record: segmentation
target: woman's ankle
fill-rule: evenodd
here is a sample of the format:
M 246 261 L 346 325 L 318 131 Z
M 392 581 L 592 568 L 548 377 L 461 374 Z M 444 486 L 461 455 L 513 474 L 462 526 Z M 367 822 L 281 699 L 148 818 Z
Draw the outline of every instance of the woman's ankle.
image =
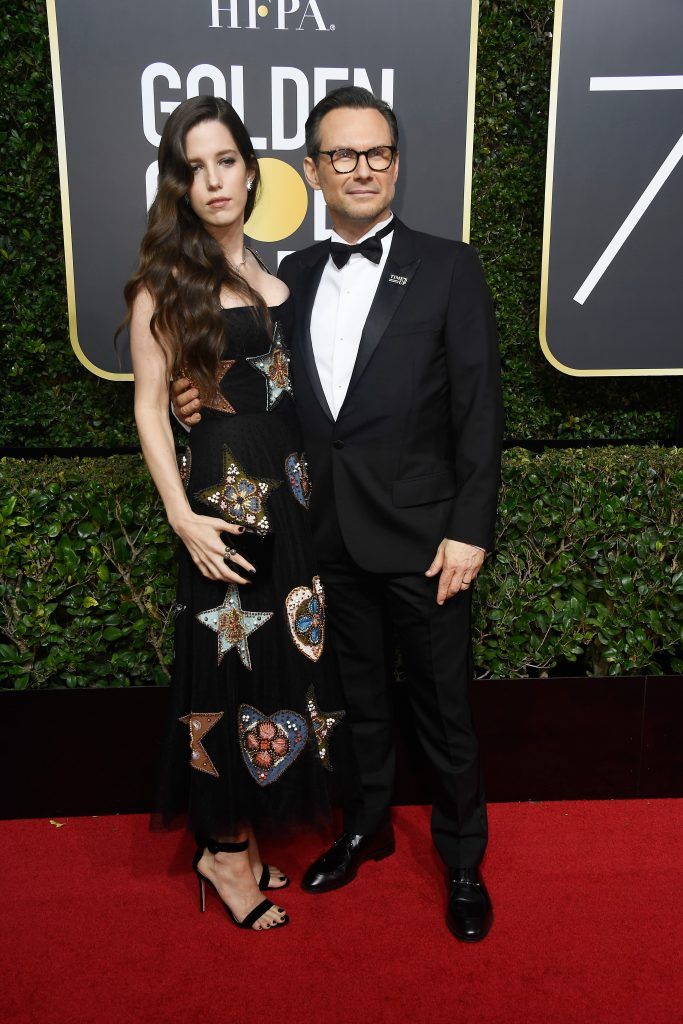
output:
M 214 870 L 224 875 L 229 875 L 237 879 L 248 874 L 252 874 L 252 870 L 246 850 L 243 853 L 235 854 L 220 852 L 213 855 L 213 866 Z

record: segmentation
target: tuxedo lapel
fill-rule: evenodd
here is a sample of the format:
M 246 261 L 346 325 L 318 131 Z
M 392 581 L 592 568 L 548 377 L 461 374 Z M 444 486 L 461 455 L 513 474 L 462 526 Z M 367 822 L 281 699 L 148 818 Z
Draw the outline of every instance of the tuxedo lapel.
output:
M 416 258 L 409 231 L 401 222 L 397 220 L 390 251 L 363 330 L 356 360 L 347 392 L 347 398 L 363 373 L 401 303 L 421 262 L 420 257 Z
M 327 249 L 321 256 L 301 273 L 300 280 L 297 285 L 301 297 L 298 307 L 296 334 L 300 348 L 301 357 L 309 377 L 314 392 L 323 410 L 330 420 L 334 420 L 321 383 L 314 357 L 310 327 L 313 308 L 318 288 L 328 256 Z

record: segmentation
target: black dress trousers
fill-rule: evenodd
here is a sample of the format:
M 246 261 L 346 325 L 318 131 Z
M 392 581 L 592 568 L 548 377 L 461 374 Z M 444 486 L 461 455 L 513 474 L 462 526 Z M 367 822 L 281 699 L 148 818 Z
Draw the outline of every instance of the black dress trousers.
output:
M 436 603 L 438 577 L 430 579 L 422 574 L 396 575 L 370 573 L 358 567 L 340 544 L 338 559 L 319 564 L 332 629 L 331 640 L 338 660 L 350 726 L 361 779 L 361 792 L 357 800 L 345 808 L 345 829 L 353 833 L 370 834 L 388 822 L 393 791 L 395 759 L 393 713 L 389 691 L 391 639 L 386 630 L 387 615 L 393 625 L 405 664 L 409 695 L 418 736 L 430 764 L 434 789 L 431 828 L 436 847 L 447 867 L 475 867 L 482 861 L 487 841 L 487 817 L 479 760 L 479 748 L 467 696 L 472 673 L 471 640 L 471 591 L 461 592 L 441 606 Z

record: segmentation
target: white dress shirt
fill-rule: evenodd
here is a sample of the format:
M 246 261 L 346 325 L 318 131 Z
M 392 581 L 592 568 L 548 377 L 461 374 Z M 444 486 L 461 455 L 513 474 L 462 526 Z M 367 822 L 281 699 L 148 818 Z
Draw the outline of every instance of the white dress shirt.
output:
M 323 271 L 312 310 L 310 330 L 314 357 L 323 390 L 333 418 L 337 418 L 347 392 L 357 355 L 363 329 L 387 260 L 393 235 L 391 231 L 381 239 L 383 253 L 379 264 L 375 264 L 361 253 L 353 253 L 343 267 L 337 268 L 330 255 Z M 393 215 L 374 226 L 357 244 L 377 233 L 391 221 Z M 345 244 L 345 240 L 332 231 L 331 240 Z

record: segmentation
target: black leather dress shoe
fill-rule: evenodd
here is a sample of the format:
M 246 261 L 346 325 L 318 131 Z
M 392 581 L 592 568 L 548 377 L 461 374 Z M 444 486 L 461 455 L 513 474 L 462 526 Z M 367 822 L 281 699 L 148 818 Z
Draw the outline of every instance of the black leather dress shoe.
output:
M 448 928 L 460 941 L 473 942 L 483 939 L 490 929 L 493 919 L 493 914 L 491 900 L 477 868 L 454 869 L 451 873 L 451 883 L 446 920 Z
M 370 859 L 378 861 L 395 852 L 395 841 L 393 828 L 389 827 L 368 835 L 343 833 L 330 849 L 315 861 L 305 872 L 302 882 L 302 887 L 305 891 L 314 893 L 327 892 L 341 887 L 354 880 L 361 864 Z

